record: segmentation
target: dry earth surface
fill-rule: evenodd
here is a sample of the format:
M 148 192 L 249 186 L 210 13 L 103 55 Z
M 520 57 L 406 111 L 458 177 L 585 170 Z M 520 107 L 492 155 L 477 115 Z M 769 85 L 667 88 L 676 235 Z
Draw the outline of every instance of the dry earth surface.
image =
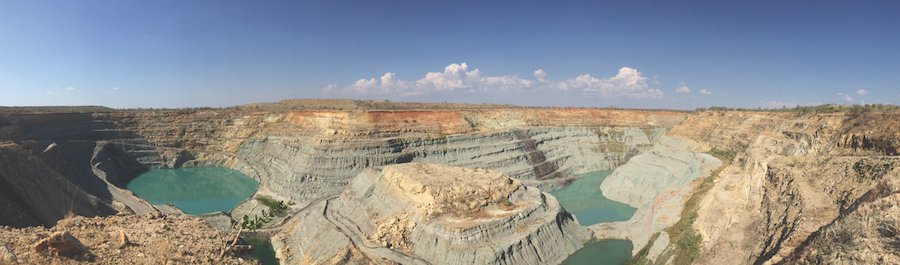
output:
M 7 264 L 257 264 L 254 259 L 236 257 L 230 253 L 220 258 L 222 251 L 231 239 L 211 227 L 201 219 L 192 217 L 151 215 L 145 216 L 130 215 L 87 218 L 83 217 L 74 217 L 60 220 L 53 228 L 36 227 L 18 228 L 0 227 L 0 248 L 6 248 L 14 258 L 0 259 L 0 263 Z M 66 234 L 71 235 L 66 238 L 54 241 L 47 239 Z M 45 239 L 48 244 L 41 246 Z

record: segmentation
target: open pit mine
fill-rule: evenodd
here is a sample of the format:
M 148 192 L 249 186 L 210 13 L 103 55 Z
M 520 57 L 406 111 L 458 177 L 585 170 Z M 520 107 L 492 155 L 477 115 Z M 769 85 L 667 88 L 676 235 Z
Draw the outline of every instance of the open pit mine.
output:
M 900 264 L 900 110 L 889 108 L 838 108 L 771 111 L 701 110 L 689 111 L 559 108 L 529 108 L 501 105 L 437 104 L 342 100 L 291 100 L 218 109 L 142 110 L 96 107 L 0 108 L 0 264 L 646 264 Z

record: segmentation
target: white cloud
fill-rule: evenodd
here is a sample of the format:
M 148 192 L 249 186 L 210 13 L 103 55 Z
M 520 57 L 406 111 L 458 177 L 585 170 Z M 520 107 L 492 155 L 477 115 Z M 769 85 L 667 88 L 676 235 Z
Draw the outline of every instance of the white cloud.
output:
M 327 84 L 323 89 L 324 92 L 327 93 L 336 93 L 340 90 L 338 85 L 336 84 Z
M 687 94 L 691 93 L 691 89 L 687 86 L 682 84 L 674 89 L 675 93 L 682 94 Z
M 711 95 L 712 93 L 712 92 L 706 89 L 701 89 L 699 93 L 703 95 Z
M 378 82 L 375 78 L 370 78 L 372 79 L 360 79 L 353 83 L 351 86 L 352 89 L 359 93 L 364 93 L 371 89 L 372 88 L 377 86 Z
M 106 88 L 102 87 L 98 89 L 101 91 L 105 91 L 107 93 L 115 93 L 119 91 L 119 89 L 118 87 L 114 87 Z
M 838 93 L 835 95 L 841 96 L 845 102 L 851 102 L 855 99 L 849 95 L 844 93 Z
M 445 67 L 444 72 L 429 72 L 422 78 L 416 81 L 416 87 L 421 90 L 448 91 L 474 87 L 479 80 L 481 75 L 479 70 L 477 69 L 469 71 L 467 63 L 462 63 L 460 64 L 451 64 Z
M 45 95 L 70 95 L 75 93 L 76 88 L 71 86 L 66 86 L 68 87 L 55 87 L 51 90 L 47 91 L 44 92 Z
M 545 82 L 547 81 L 546 77 L 546 73 L 541 69 L 538 69 L 533 72 L 533 76 L 540 82 Z
M 493 76 L 485 75 L 478 69 L 471 69 L 467 63 L 454 64 L 446 65 L 442 72 L 428 72 L 422 78 L 415 80 L 399 80 L 394 72 L 387 72 L 379 78 L 360 79 L 348 86 L 342 88 L 335 85 L 329 85 L 322 89 L 327 93 L 350 93 L 360 95 L 390 95 L 411 96 L 439 92 L 473 92 L 494 90 L 495 91 L 521 91 L 533 89 L 553 89 L 586 93 L 604 96 L 621 96 L 637 98 L 658 98 L 664 94 L 661 90 L 654 88 L 647 84 L 647 79 L 636 69 L 628 67 L 622 67 L 615 76 L 608 78 L 598 78 L 588 74 L 584 74 L 558 82 L 552 82 L 547 78 L 547 74 L 542 69 L 538 69 L 533 72 L 534 79 L 527 79 L 514 75 L 505 75 Z
M 516 76 L 489 76 L 485 77 L 481 80 L 482 87 L 489 88 L 494 88 L 506 91 L 507 90 L 511 90 L 528 88 L 532 86 L 532 80 L 521 79 Z
M 381 84 L 379 85 L 382 87 L 389 87 L 393 85 L 394 83 L 394 78 L 396 74 L 392 72 L 387 72 L 389 73 L 386 73 L 380 77 Z
M 621 96 L 637 98 L 656 98 L 661 97 L 664 93 L 658 89 L 651 88 L 647 85 L 645 77 L 636 69 L 628 67 L 622 67 L 615 76 L 607 79 L 597 78 L 588 74 L 583 74 L 573 78 L 568 79 L 557 84 L 557 89 L 565 91 L 575 90 L 592 93 L 596 93 L 605 96 Z
M 869 94 L 869 91 L 865 89 L 860 89 L 856 91 L 857 94 L 863 96 L 865 96 Z

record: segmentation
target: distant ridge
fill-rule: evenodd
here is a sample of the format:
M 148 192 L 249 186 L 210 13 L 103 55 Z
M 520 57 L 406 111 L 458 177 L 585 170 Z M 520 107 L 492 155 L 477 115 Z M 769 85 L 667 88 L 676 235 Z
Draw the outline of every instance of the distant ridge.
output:
M 387 100 L 365 100 L 343 99 L 288 99 L 273 103 L 258 103 L 239 106 L 241 108 L 258 108 L 264 110 L 349 110 L 357 109 L 374 110 L 404 110 L 417 109 L 440 110 L 444 109 L 448 110 L 455 109 L 496 109 L 523 108 L 525 107 L 508 104 L 492 104 L 488 103 L 478 104 L 467 103 L 431 102 L 395 102 Z
M 0 113 L 82 113 L 105 112 L 115 111 L 116 110 L 108 107 L 100 106 L 87 105 L 85 106 L 36 106 L 18 107 L 0 106 Z

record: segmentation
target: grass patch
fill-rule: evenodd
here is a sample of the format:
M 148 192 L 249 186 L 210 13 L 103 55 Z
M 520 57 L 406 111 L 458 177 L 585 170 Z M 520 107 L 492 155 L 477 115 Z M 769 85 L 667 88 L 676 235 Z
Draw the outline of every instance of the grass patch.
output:
M 276 200 L 272 198 L 265 196 L 260 195 L 255 198 L 259 203 L 269 208 L 269 212 L 270 212 L 272 216 L 282 216 L 285 214 L 285 210 L 288 208 L 288 204 L 283 201 Z
M 733 160 L 735 156 L 735 152 L 728 150 L 724 150 L 713 148 L 708 153 L 723 161 L 722 166 L 715 170 L 700 183 L 694 192 L 685 203 L 684 208 L 681 214 L 681 219 L 672 226 L 665 230 L 669 235 L 674 247 L 672 254 L 674 258 L 673 265 L 691 264 L 700 254 L 700 246 L 702 242 L 702 237 L 698 232 L 693 229 L 692 225 L 698 216 L 697 211 L 701 200 L 714 185 L 716 179 L 723 169 L 729 165 Z
M 651 237 L 646 245 L 638 251 L 638 253 L 629 260 L 625 265 L 648 265 L 653 264 L 646 258 L 652 245 L 657 239 L 660 235 L 660 233 L 654 233 Z
M 705 108 L 699 108 L 695 110 L 699 112 L 708 111 L 739 111 L 750 112 L 754 111 L 777 112 L 782 112 L 795 113 L 800 115 L 813 114 L 845 113 L 856 114 L 862 114 L 870 112 L 878 112 L 895 111 L 900 110 L 900 106 L 893 105 L 877 104 L 846 105 L 830 104 L 822 104 L 824 105 L 804 106 L 797 105 L 793 106 L 782 106 L 782 108 L 735 108 L 716 106 Z

